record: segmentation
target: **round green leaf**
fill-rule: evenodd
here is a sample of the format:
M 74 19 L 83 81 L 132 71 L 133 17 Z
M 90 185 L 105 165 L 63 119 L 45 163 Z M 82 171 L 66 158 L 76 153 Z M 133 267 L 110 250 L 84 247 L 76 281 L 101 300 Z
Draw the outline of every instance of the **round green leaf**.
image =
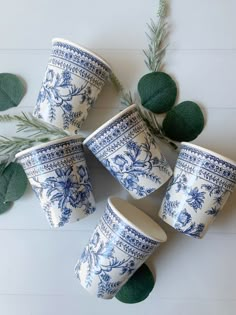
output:
M 155 113 L 163 113 L 168 111 L 171 109 L 175 102 L 177 94 L 177 88 L 176 84 L 172 78 L 167 74 L 163 72 L 155 72 L 144 75 L 141 79 L 138 84 L 138 90 L 141 100 L 142 105 L 146 108 Z
M 154 287 L 155 281 L 151 271 L 150 270 L 146 264 L 143 264 L 133 275 L 122 287 L 116 295 L 116 298 L 120 301 L 124 303 L 128 303 L 131 304 L 140 302 L 146 299 Z
M 0 175 L 1 175 L 6 167 L 6 163 L 4 162 L 3 161 L 0 165 Z
M 0 76 L 0 111 L 3 111 L 12 107 L 14 107 L 18 105 L 22 99 L 25 93 L 25 88 L 22 81 L 15 75 L 14 74 L 6 73 L 1 73 Z
M 4 202 L 4 200 L 0 194 L 0 214 L 4 213 L 5 212 L 10 208 L 12 204 L 9 202 Z
M 5 168 L 0 177 L 0 195 L 4 201 L 5 202 L 11 202 L 16 200 L 20 198 L 24 193 L 26 189 L 27 185 L 27 178 L 23 169 L 21 165 L 17 163 L 13 162 L 15 163 L 11 163 Z
M 195 139 L 202 131 L 204 127 L 204 117 L 202 112 L 200 108 L 196 103 L 189 101 L 185 101 L 176 106 L 170 111 L 167 114 L 163 122 L 163 126 L 162 126 L 166 136 L 173 140 L 181 142 L 182 141 L 191 141 Z

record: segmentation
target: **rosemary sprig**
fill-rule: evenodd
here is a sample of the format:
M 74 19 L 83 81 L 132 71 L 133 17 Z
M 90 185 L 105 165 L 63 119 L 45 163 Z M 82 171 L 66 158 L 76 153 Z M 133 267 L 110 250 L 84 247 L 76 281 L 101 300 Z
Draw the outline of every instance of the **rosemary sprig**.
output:
M 156 24 L 151 18 L 151 23 L 146 25 L 148 25 L 149 33 L 146 34 L 149 40 L 148 49 L 143 51 L 146 57 L 145 63 L 148 68 L 151 72 L 155 72 L 159 71 L 163 66 L 163 59 L 165 55 L 167 46 L 166 41 L 168 33 L 168 26 L 166 21 L 167 13 L 167 0 L 159 0 L 159 7 L 157 15 L 158 21 Z M 156 136 L 162 141 L 166 143 L 176 150 L 178 149 L 178 146 L 167 137 L 164 135 L 162 128 L 157 119 L 157 115 L 138 104 L 139 111 L 142 117 L 146 122 L 149 127 Z
M 8 162 L 6 163 L 9 164 L 10 162 L 15 160 L 15 155 L 19 152 L 34 145 L 38 143 L 46 142 L 50 140 L 50 138 L 34 138 L 12 137 L 11 138 L 3 136 L 0 136 L 0 150 L 1 154 L 0 159 L 1 161 L 1 156 L 5 158 L 3 159 Z
M 143 107 L 142 105 L 138 104 L 137 107 L 144 121 L 145 121 L 149 128 L 156 137 L 170 146 L 175 150 L 179 149 L 178 148 L 178 146 L 172 141 L 167 137 L 165 135 L 163 132 L 162 128 L 157 119 L 156 115 L 151 112 Z
M 54 136 L 58 137 L 61 136 L 63 137 L 68 136 L 68 133 L 63 130 L 52 125 L 46 123 L 36 118 L 31 114 L 22 112 L 22 115 L 0 115 L 0 123 L 3 122 L 10 122 L 14 121 L 18 124 L 16 124 L 17 128 L 17 132 L 22 132 L 32 133 L 28 136 L 33 137 L 38 136 L 42 137 L 47 136 Z
M 110 80 L 115 88 L 116 88 L 117 92 L 120 93 L 121 97 L 120 95 L 121 104 L 125 106 L 129 106 L 133 104 L 134 104 L 134 100 L 130 91 L 126 91 L 120 81 L 114 73 L 112 73 L 110 77 Z
M 158 23 L 156 23 L 152 20 L 148 25 L 149 33 L 146 34 L 149 40 L 148 49 L 143 51 L 146 57 L 145 63 L 149 70 L 153 72 L 159 71 L 163 64 L 163 58 L 165 54 L 167 45 L 165 43 L 167 36 L 168 31 L 167 30 L 166 15 L 167 17 L 167 5 L 166 0 L 159 0 L 159 8 L 157 14 L 158 19 Z M 110 77 L 110 80 L 116 89 L 121 95 L 121 104 L 127 106 L 132 105 L 135 101 L 130 91 L 126 91 L 120 81 L 113 72 Z
M 166 52 L 166 48 L 167 46 L 166 41 L 168 32 L 166 19 L 167 13 L 167 4 L 166 0 L 159 0 L 159 9 L 157 14 L 158 20 L 157 24 L 151 18 L 150 24 L 147 24 L 150 33 L 146 33 L 149 41 L 148 49 L 143 51 L 146 57 L 145 63 L 149 70 L 153 72 L 159 71 L 163 64 L 163 59 Z
M 17 132 L 22 132 L 27 133 L 27 138 L 21 137 L 10 137 L 0 136 L 0 164 L 2 160 L 6 160 L 8 164 L 15 160 L 15 154 L 36 144 L 49 141 L 56 138 L 62 138 L 68 136 L 69 134 L 63 130 L 52 125 L 46 123 L 36 118 L 31 114 L 22 112 L 22 115 L 0 115 L 0 123 L 16 122 Z

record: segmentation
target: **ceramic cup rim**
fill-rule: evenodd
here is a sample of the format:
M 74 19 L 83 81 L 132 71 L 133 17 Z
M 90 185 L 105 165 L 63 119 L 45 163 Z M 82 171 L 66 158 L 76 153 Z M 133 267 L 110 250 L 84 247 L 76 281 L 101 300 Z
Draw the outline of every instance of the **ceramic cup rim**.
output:
M 52 140 L 47 142 L 42 143 L 26 149 L 19 152 L 15 155 L 16 160 L 17 159 L 21 157 L 26 154 L 34 152 L 35 150 L 47 147 L 49 145 L 65 142 L 70 141 L 68 140 L 79 139 L 77 140 L 81 139 L 81 146 L 82 144 L 82 137 L 77 135 L 72 135 L 74 136 L 70 136 Z
M 208 149 L 205 148 L 198 145 L 186 142 L 181 142 L 181 145 L 183 145 L 191 147 L 199 150 L 200 151 L 210 154 L 218 158 L 220 158 L 220 159 L 229 163 L 234 167 L 236 167 L 236 161 L 233 160 L 225 156 Z
M 134 108 L 136 108 L 136 104 L 132 104 L 125 109 L 120 112 L 104 123 L 94 131 L 87 137 L 86 138 L 83 142 L 83 144 L 85 144 L 89 141 L 101 131 L 106 128 L 115 121 L 122 116 L 127 112 L 133 109 Z
M 128 201 L 115 196 L 110 196 L 107 201 L 109 205 L 110 205 L 112 209 L 116 214 L 117 216 L 121 218 L 123 222 L 124 222 L 136 230 L 141 234 L 150 239 L 151 239 L 156 242 L 161 243 L 166 242 L 167 240 L 167 235 L 166 233 L 159 224 L 150 217 L 144 212 L 138 208 L 134 205 L 128 202 Z M 133 222 L 130 220 L 116 208 L 112 201 L 113 199 L 120 200 L 125 203 L 129 206 L 134 207 L 136 211 L 141 213 L 144 217 L 147 217 L 147 219 L 153 221 L 153 222 L 159 230 L 160 232 L 163 236 L 159 235 L 161 236 L 158 238 L 153 235 L 149 234 L 145 232 L 140 228 Z
M 52 44 L 59 41 L 70 45 L 80 49 L 95 57 L 96 58 L 101 62 L 112 72 L 112 69 L 108 62 L 106 60 L 96 53 L 85 47 L 72 41 L 63 38 L 57 37 L 56 37 L 52 39 Z

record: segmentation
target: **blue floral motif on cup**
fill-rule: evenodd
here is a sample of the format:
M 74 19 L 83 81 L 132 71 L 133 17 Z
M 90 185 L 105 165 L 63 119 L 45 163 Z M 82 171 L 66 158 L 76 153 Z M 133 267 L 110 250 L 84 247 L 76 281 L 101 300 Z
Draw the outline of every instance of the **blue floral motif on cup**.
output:
M 54 40 L 51 54 L 46 72 L 34 111 L 34 116 L 54 125 L 74 133 L 78 133 L 79 129 L 86 118 L 89 110 L 94 103 L 105 82 L 110 77 L 111 69 L 102 60 L 86 50 L 72 43 L 66 42 L 63 40 Z
M 85 159 L 82 143 L 80 137 L 71 137 L 53 141 L 39 147 L 34 148 L 18 157 L 18 161 L 23 167 L 32 187 L 40 201 L 49 222 L 52 227 L 62 226 L 66 223 L 78 220 L 94 212 L 95 206 L 92 190 Z
M 169 174 L 169 168 L 165 158 L 161 155 L 160 159 L 153 157 L 150 148 L 150 138 L 146 137 L 145 143 L 139 144 L 134 141 L 129 141 L 126 146 L 126 150 L 123 155 L 119 154 L 115 155 L 112 159 L 112 165 L 109 160 L 110 159 L 105 159 L 102 163 L 110 172 L 114 177 L 118 179 L 125 188 L 130 191 L 134 191 L 138 196 L 143 197 L 155 191 L 155 186 L 147 188 L 143 185 L 141 185 L 142 179 L 144 177 L 150 179 L 152 182 L 161 184 L 161 180 L 159 176 L 155 175 L 154 169 L 156 168 L 160 169 L 167 174 Z
M 142 234 L 120 219 L 112 209 L 108 203 L 106 210 L 92 236 L 88 244 L 85 248 L 75 268 L 75 272 L 85 288 L 89 288 L 95 286 L 95 290 L 98 297 L 105 298 L 110 298 L 114 296 L 125 282 L 143 262 L 143 260 L 149 256 L 159 244 L 158 242 L 153 240 Z M 117 282 L 117 273 L 119 275 L 119 279 Z
M 89 200 L 92 189 L 89 179 L 87 175 L 87 171 L 84 166 L 80 165 L 77 169 L 77 173 L 80 179 L 78 182 L 78 177 L 74 174 L 72 165 L 64 169 L 55 169 L 55 176 L 51 176 L 47 178 L 42 182 L 36 177 L 31 178 L 31 185 L 37 196 L 43 198 L 42 194 L 46 191 L 48 202 L 52 205 L 56 205 L 61 211 L 60 222 L 59 220 L 58 226 L 62 226 L 69 221 L 73 208 L 80 208 L 87 215 L 92 213 L 95 211 L 95 207 L 93 205 Z
M 112 281 L 110 274 L 114 269 L 119 270 L 120 275 L 125 275 L 126 273 L 129 275 L 133 273 L 135 264 L 131 256 L 126 259 L 118 260 L 114 255 L 114 249 L 111 242 L 100 241 L 101 236 L 97 231 L 91 239 L 89 245 L 85 249 L 80 259 L 80 263 L 77 265 L 76 270 L 79 269 L 81 264 L 85 263 L 89 266 L 87 268 L 86 283 L 86 287 L 90 287 L 94 278 L 94 274 L 99 277 L 98 289 L 97 294 L 98 297 L 104 297 L 105 294 L 114 295 L 116 294 L 122 282 L 120 281 Z
M 65 70 L 61 74 L 56 72 L 52 69 L 48 69 L 46 76 L 41 88 L 38 98 L 36 108 L 35 113 L 40 110 L 40 104 L 47 101 L 49 108 L 48 112 L 48 116 L 49 122 L 53 123 L 56 119 L 56 108 L 60 108 L 63 121 L 63 129 L 68 129 L 70 124 L 76 127 L 80 126 L 81 122 L 79 122 L 81 117 L 83 113 L 81 110 L 77 111 L 73 111 L 72 99 L 76 96 L 80 96 L 80 104 L 86 103 L 89 107 L 93 105 L 95 101 L 95 98 L 91 96 L 92 91 L 90 86 L 87 81 L 81 87 L 76 87 L 72 82 L 71 72 Z M 38 116 L 40 115 L 38 112 Z
M 190 146 L 186 145 L 182 145 L 180 153 L 177 161 L 173 178 L 170 182 L 159 214 L 162 219 L 168 223 L 169 219 L 171 225 L 179 231 L 188 235 L 198 238 L 202 237 L 206 231 L 206 227 L 216 216 L 226 201 L 236 182 L 236 166 L 219 158 Z
M 168 180 L 173 173 L 167 161 L 160 151 L 156 140 L 147 127 L 136 107 L 132 107 L 122 115 L 100 130 L 89 139 L 85 143 L 93 153 L 108 170 L 134 198 L 141 198 L 146 196 L 153 192 Z

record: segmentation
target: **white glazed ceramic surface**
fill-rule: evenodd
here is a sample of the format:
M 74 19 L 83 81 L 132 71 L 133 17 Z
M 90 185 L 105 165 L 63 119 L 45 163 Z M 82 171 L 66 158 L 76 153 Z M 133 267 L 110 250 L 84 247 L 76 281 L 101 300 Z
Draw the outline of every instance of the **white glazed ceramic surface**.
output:
M 182 143 L 180 153 L 178 157 L 174 172 L 174 176 L 169 184 L 167 191 L 160 210 L 159 215 L 164 221 L 179 231 L 187 235 L 197 238 L 202 238 L 206 232 L 208 227 L 214 220 L 216 216 L 223 207 L 234 188 L 236 181 L 236 162 L 211 151 L 192 144 Z
M 143 120 L 136 106 L 132 105 L 118 114 L 99 128 L 91 135 L 85 139 L 84 143 L 92 152 L 97 158 L 132 196 L 137 199 L 142 198 L 153 192 L 166 182 L 172 176 L 172 171 L 165 158 L 160 151 L 156 140 L 150 132 L 146 124 Z
M 75 268 L 75 272 L 83 287 L 93 294 L 100 298 L 109 299 L 113 298 L 122 286 L 155 250 L 161 242 L 164 242 L 168 239 L 165 233 L 158 224 L 140 210 L 120 198 L 112 197 L 108 199 L 107 207 L 88 244 L 84 250 Z
M 66 40 L 57 38 L 52 40 L 52 50 L 40 92 L 38 98 L 34 112 L 34 116 L 72 133 L 77 133 L 88 114 L 88 111 L 94 103 L 105 82 L 106 82 L 110 74 L 111 70 L 107 63 L 102 59 L 88 50 Z
M 53 141 L 22 151 L 16 155 L 17 160 L 23 167 L 31 185 L 39 200 L 51 227 L 60 227 L 68 223 L 80 220 L 95 211 L 95 204 L 85 159 L 82 143 L 79 137 L 75 136 Z

